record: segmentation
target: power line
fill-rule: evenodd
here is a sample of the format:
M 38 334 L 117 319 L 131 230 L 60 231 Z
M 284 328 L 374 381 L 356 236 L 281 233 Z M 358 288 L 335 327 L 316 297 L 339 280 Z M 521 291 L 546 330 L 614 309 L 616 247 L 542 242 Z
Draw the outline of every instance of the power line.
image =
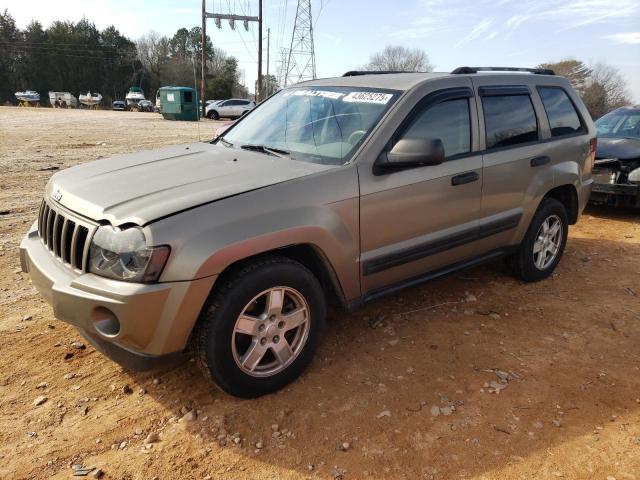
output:
M 325 1 L 321 0 L 321 5 L 317 15 L 316 16 L 313 26 L 315 28 L 317 24 L 325 6 L 329 4 L 331 0 L 327 0 Z
M 202 77 L 201 82 L 201 97 L 204 98 L 206 79 L 205 36 L 206 38 L 206 20 L 209 18 L 213 19 L 219 30 L 222 26 L 222 20 L 228 20 L 232 30 L 235 30 L 235 26 L 236 22 L 242 22 L 245 30 L 249 32 L 249 24 L 257 21 L 259 30 L 257 42 L 258 42 L 258 69 L 256 95 L 257 100 L 261 99 L 262 93 L 262 25 L 263 21 L 262 0 L 258 0 L 258 16 L 246 15 L 238 15 L 232 12 L 236 12 L 236 4 L 235 0 L 232 7 L 229 0 L 226 1 L 229 13 L 211 13 L 206 11 L 206 5 L 205 0 L 202 0 L 202 46 L 201 73 Z M 255 61 L 255 57 L 251 52 L 242 34 L 238 31 L 239 36 L 250 58 Z M 240 9 L 245 13 L 250 13 L 250 8 L 247 3 L 247 11 L 240 0 Z M 213 1 L 213 7 L 215 10 L 215 1 Z M 255 35 L 252 30 L 251 33 L 255 39 Z
M 256 62 L 256 58 L 255 57 L 250 51 L 240 31 L 238 31 L 238 34 L 241 39 L 247 53 L 251 58 L 254 62 Z M 253 41 L 257 42 L 257 40 L 255 40 Z
M 54 54 L 59 52 L 66 53 L 74 53 L 81 54 L 79 53 L 96 54 L 107 54 L 111 55 L 116 54 L 122 54 L 137 55 L 137 50 L 121 50 L 107 51 L 95 49 L 84 49 L 80 50 L 76 49 L 68 49 L 65 47 L 49 46 L 51 47 L 41 46 L 36 46 L 13 44 L 7 45 L 0 42 L 0 46 L 20 50 L 36 51 L 42 53 L 52 53 Z
M 281 21 L 278 27 L 278 42 L 277 47 L 279 51 L 282 47 L 284 42 L 284 37 L 287 17 L 288 7 L 288 0 L 285 0 L 284 5 L 284 9 L 282 10 Z
M 51 45 L 53 44 L 63 46 L 70 46 L 79 47 L 86 46 L 90 47 L 109 48 L 123 48 L 121 47 L 113 46 L 109 45 L 91 44 L 66 43 L 54 42 L 34 42 L 27 40 L 20 42 L 13 42 L 3 41 L 0 43 L 22 43 L 38 45 Z M 131 47 L 125 47 L 128 48 L 133 48 Z

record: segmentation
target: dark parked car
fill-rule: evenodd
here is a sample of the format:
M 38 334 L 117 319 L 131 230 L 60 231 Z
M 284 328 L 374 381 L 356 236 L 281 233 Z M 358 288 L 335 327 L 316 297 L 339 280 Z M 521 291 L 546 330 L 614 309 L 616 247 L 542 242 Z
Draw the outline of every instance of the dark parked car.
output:
M 617 109 L 602 117 L 595 122 L 597 128 L 598 140 L 595 164 L 593 172 L 594 184 L 591 199 L 591 203 L 619 206 L 625 206 L 640 207 L 640 105 L 632 107 L 624 107 Z
M 127 106 L 125 102 L 123 101 L 114 101 L 112 104 L 112 110 L 124 111 L 127 110 Z
M 137 107 L 138 111 L 145 112 L 153 112 L 154 110 L 154 104 L 149 100 L 142 100 L 138 102 Z

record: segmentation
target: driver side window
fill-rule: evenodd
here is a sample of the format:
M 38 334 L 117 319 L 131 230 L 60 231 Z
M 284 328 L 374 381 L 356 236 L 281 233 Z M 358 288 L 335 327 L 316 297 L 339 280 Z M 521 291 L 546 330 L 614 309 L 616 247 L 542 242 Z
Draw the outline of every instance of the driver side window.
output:
M 420 112 L 409 127 L 402 135 L 400 139 L 428 139 L 433 140 L 440 139 L 443 143 L 446 158 L 471 152 L 471 142 L 469 100 L 465 98 L 459 98 L 445 101 L 431 106 Z

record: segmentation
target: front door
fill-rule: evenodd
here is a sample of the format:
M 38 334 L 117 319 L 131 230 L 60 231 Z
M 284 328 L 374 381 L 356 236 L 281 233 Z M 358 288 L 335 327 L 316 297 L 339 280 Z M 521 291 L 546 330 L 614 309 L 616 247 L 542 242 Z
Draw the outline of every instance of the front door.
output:
M 225 117 L 225 118 L 234 116 L 233 109 L 235 108 L 233 102 L 235 101 L 231 100 L 226 100 L 228 101 L 223 102 L 218 109 L 220 118 L 221 117 Z
M 391 135 L 385 148 L 389 149 L 402 138 L 440 139 L 444 144 L 446 160 L 441 164 L 375 175 L 370 163 L 363 162 L 358 166 L 361 188 L 361 258 L 362 292 L 366 298 L 398 285 L 408 284 L 424 275 L 454 263 L 473 258 L 475 251 L 474 241 L 481 205 L 482 157 L 477 148 L 477 116 L 474 96 L 469 78 L 458 78 L 456 87 L 437 90 L 426 87 L 414 94 L 414 105 L 404 119 L 399 120 L 400 127 Z

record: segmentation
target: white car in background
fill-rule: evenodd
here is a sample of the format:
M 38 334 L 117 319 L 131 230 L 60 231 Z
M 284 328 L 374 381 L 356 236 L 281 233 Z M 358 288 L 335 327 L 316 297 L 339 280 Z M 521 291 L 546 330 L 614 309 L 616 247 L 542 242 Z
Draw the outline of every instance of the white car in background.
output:
M 229 100 L 224 100 L 211 104 L 206 107 L 206 116 L 210 119 L 217 120 L 220 118 L 239 118 L 256 106 L 255 102 L 244 99 L 227 99 Z

